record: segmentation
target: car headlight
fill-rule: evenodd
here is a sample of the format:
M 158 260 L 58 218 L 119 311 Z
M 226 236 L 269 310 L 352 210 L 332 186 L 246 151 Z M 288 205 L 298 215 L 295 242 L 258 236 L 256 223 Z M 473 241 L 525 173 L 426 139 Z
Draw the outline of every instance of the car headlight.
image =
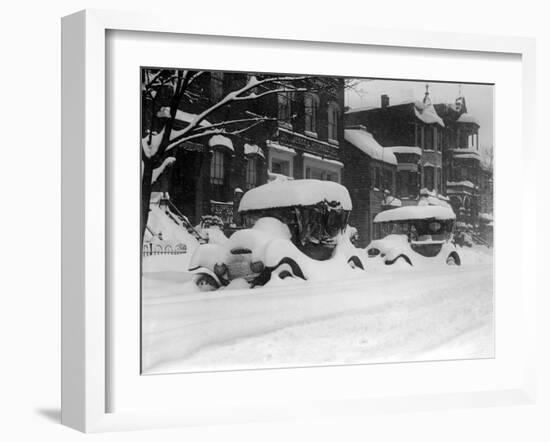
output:
M 380 253 L 380 251 L 376 248 L 372 248 L 367 251 L 367 253 L 369 258 L 378 256 Z
M 264 267 L 264 265 L 262 261 L 258 261 L 254 262 L 251 262 L 250 266 L 251 270 L 255 273 L 260 273 L 263 271 Z
M 218 277 L 222 277 L 223 275 L 227 273 L 228 269 L 226 265 L 223 263 L 221 264 L 215 264 L 214 267 L 214 272 Z

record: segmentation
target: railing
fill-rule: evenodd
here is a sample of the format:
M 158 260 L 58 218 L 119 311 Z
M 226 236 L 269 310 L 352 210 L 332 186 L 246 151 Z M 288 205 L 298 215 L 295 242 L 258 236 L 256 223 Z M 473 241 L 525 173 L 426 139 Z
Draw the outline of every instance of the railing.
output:
M 142 256 L 144 257 L 156 255 L 178 255 L 187 253 L 187 246 L 184 244 L 178 244 L 174 247 L 170 245 L 163 246 L 159 244 L 154 244 L 151 243 L 143 245 Z

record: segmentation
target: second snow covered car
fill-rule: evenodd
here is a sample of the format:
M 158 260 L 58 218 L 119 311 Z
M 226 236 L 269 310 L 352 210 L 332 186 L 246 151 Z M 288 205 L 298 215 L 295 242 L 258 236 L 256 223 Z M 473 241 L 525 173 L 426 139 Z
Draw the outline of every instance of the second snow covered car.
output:
M 211 290 L 228 285 L 235 280 L 244 280 L 251 286 L 263 285 L 275 277 L 281 279 L 295 277 L 307 280 L 332 280 L 346 277 L 349 273 L 364 269 L 364 251 L 353 247 L 346 231 L 347 223 L 352 206 L 350 197 L 346 188 L 335 182 L 306 179 L 293 181 L 275 181 L 250 190 L 244 194 L 239 207 L 239 212 L 247 228 L 235 232 L 224 245 L 208 244 L 198 246 L 189 264 L 190 271 L 196 274 L 196 283 L 201 290 Z
M 451 238 L 455 215 L 451 208 L 439 206 L 418 205 L 420 206 L 406 206 L 381 212 L 374 219 L 376 235 L 383 238 L 372 241 L 367 247 L 366 251 L 370 263 L 372 258 L 389 265 L 398 262 L 405 262 L 411 265 L 430 264 L 439 263 L 451 265 L 461 265 L 461 259 L 455 245 L 451 242 Z

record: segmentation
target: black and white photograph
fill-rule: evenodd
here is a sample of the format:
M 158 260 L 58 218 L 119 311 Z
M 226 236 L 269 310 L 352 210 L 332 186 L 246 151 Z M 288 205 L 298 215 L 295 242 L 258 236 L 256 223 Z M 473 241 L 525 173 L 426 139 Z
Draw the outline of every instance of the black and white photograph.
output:
M 493 246 L 494 84 L 418 79 L 360 78 L 279 73 L 221 71 L 166 67 L 141 67 L 140 80 L 141 108 L 141 208 L 141 301 L 141 374 L 153 374 L 494 358 L 495 308 Z

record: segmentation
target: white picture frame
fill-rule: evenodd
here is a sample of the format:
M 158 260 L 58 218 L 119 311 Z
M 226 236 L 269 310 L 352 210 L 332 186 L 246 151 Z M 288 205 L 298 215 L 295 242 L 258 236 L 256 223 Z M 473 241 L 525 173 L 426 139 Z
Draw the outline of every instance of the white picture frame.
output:
M 231 410 L 225 413 L 204 407 L 191 412 L 189 406 L 133 411 L 109 411 L 108 397 L 113 385 L 108 375 L 112 357 L 108 340 L 111 314 L 108 299 L 109 280 L 108 276 L 109 257 L 107 252 L 110 232 L 107 225 L 109 196 L 106 147 L 107 92 L 106 67 L 106 36 L 109 31 L 135 31 L 185 35 L 199 35 L 333 44 L 426 49 L 444 51 L 466 51 L 474 53 L 512 54 L 521 58 L 522 91 L 521 130 L 522 173 L 526 175 L 536 160 L 534 141 L 535 63 L 535 44 L 533 39 L 412 31 L 393 32 L 386 30 L 340 26 L 296 26 L 294 22 L 283 23 L 247 22 L 225 21 L 210 17 L 186 22 L 169 15 L 88 10 L 62 18 L 62 369 L 62 424 L 86 432 L 239 422 L 318 416 L 354 415 L 378 411 L 390 412 L 426 409 L 466 407 L 532 403 L 536 396 L 534 335 L 537 297 L 534 270 L 525 264 L 527 256 L 536 256 L 536 243 L 520 240 L 521 278 L 521 295 L 518 302 L 522 310 L 520 324 L 525 335 L 534 338 L 527 341 L 519 362 L 521 370 L 503 381 L 498 388 L 479 386 L 472 390 L 454 391 L 451 387 L 418 394 L 391 392 L 373 397 L 359 392 L 354 398 L 335 392 L 320 393 L 306 401 L 281 400 L 270 405 L 258 397 L 255 404 L 253 391 L 247 403 L 240 404 L 238 399 L 230 400 Z M 521 220 L 526 221 L 535 215 L 536 191 L 523 195 Z M 527 235 L 524 222 L 520 235 Z M 330 380 L 330 371 L 320 376 Z M 268 372 L 265 377 L 276 375 Z

